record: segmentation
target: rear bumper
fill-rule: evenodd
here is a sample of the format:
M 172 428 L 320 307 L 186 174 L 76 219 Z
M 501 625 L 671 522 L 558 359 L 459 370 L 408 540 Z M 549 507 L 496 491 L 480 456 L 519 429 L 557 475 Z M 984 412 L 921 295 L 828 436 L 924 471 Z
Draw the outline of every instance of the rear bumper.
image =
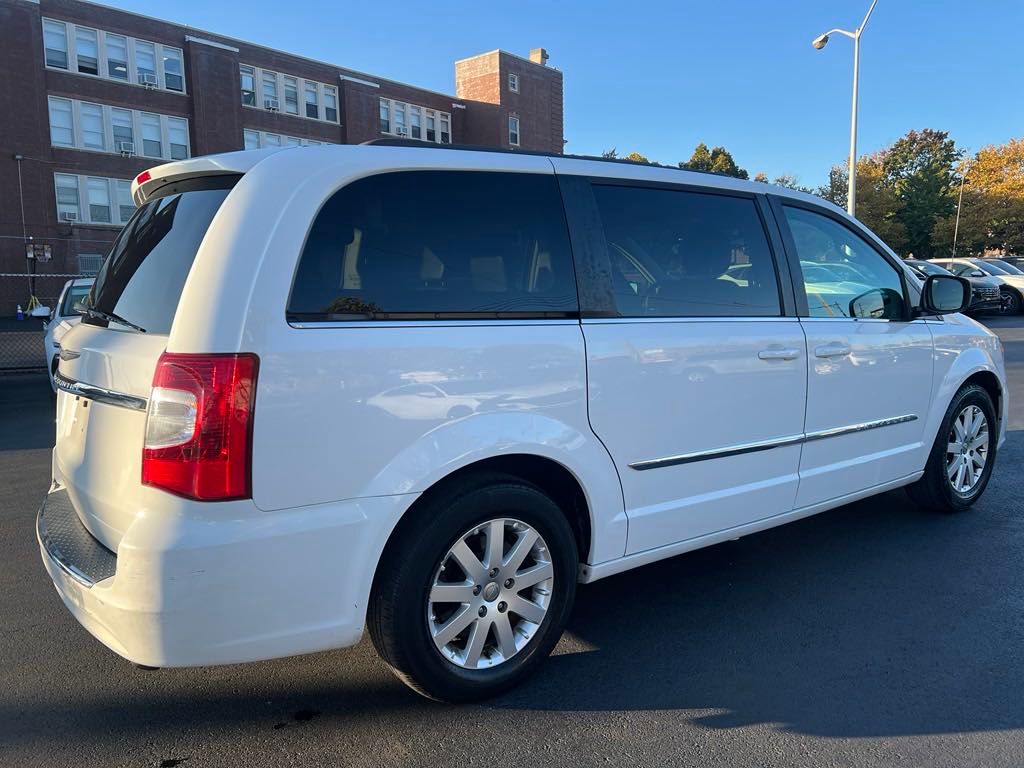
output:
M 248 501 L 207 506 L 213 514 L 203 516 L 140 514 L 125 533 L 116 554 L 103 547 L 81 524 L 65 490 L 57 487 L 46 496 L 36 521 L 42 560 L 64 604 L 85 628 L 113 651 L 137 664 L 156 667 L 195 666 L 241 662 L 280 657 L 353 645 L 361 637 L 374 569 L 391 529 L 411 497 L 382 497 L 268 513 L 259 511 Z

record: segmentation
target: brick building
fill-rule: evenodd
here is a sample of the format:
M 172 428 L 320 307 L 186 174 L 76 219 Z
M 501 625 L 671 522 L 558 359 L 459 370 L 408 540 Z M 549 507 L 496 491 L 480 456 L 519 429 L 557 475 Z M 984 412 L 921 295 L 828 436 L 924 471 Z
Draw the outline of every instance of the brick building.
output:
M 376 138 L 401 137 L 429 142 L 561 152 L 563 143 L 563 74 L 547 65 L 547 52 L 534 48 L 528 59 L 497 50 L 455 62 L 456 94 L 448 95 L 161 20 L 78 0 L 0 0 L 0 275 L 36 273 L 35 295 L 51 304 L 65 278 L 44 276 L 94 273 L 124 221 L 131 215 L 130 180 L 145 168 L 175 159 L 247 148 L 328 143 L 358 143 Z M 0 316 L 9 316 L 30 297 L 28 278 L 0 277 Z

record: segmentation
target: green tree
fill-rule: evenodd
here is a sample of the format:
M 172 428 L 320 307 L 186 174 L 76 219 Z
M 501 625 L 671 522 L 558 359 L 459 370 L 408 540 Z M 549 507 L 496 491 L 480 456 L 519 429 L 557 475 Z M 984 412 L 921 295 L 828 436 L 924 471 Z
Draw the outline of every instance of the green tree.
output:
M 800 185 L 797 177 L 789 174 L 784 174 L 776 177 L 772 182 L 774 185 L 803 192 L 814 194 L 814 189 Z
M 845 209 L 847 205 L 848 189 L 848 173 L 845 165 L 833 165 L 829 173 L 829 179 L 827 184 L 819 187 L 816 194 L 820 197 L 831 202 L 841 208 Z
M 617 159 L 617 148 L 614 147 L 609 149 L 602 152 L 600 157 L 607 159 Z
M 947 132 L 930 129 L 919 131 L 911 130 L 881 154 L 883 185 L 893 189 L 902 206 L 895 216 L 904 227 L 906 248 L 919 257 L 932 255 L 932 234 L 938 221 L 952 213 L 956 206 L 954 191 L 954 167 L 961 154 Z
M 731 154 L 723 146 L 717 146 L 710 150 L 705 143 L 701 142 L 696 147 L 689 161 L 678 163 L 679 167 L 689 170 L 708 171 L 743 179 L 749 179 L 748 171 L 739 167 Z
M 898 253 L 907 253 L 906 229 L 897 216 L 903 209 L 903 202 L 885 176 L 883 166 L 886 150 L 859 158 L 857 166 L 857 218 Z M 818 188 L 816 194 L 842 208 L 846 209 L 848 192 L 848 174 L 845 165 L 835 165 L 830 170 L 828 183 Z
M 623 158 L 633 162 L 646 164 L 650 164 L 649 159 L 641 154 L 635 151 L 634 151 Z

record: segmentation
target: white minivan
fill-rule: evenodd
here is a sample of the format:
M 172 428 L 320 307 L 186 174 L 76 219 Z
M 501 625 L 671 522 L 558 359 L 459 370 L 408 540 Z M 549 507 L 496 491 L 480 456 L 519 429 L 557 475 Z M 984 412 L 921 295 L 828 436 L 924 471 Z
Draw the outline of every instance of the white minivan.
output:
M 552 649 L 570 617 L 576 586 L 903 486 L 925 507 L 950 512 L 968 509 L 986 489 L 1006 427 L 1007 395 L 1001 342 L 962 313 L 971 291 L 964 279 L 939 275 L 920 282 L 880 240 L 839 209 L 807 194 L 726 177 L 629 163 L 512 152 L 419 147 L 395 143 L 232 153 L 171 163 L 141 173 L 132 186 L 138 210 L 111 249 L 87 301 L 89 312 L 62 342 L 52 487 L 38 514 L 37 531 L 44 563 L 68 609 L 99 641 L 136 664 L 152 667 L 228 664 L 351 646 L 367 628 L 380 655 L 413 689 L 441 701 L 465 701 L 500 693 L 533 672 Z

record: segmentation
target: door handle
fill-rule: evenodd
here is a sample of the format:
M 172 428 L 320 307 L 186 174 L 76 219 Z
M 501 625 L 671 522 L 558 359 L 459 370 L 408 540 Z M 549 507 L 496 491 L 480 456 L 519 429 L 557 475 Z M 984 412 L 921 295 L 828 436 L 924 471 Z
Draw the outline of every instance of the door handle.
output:
M 789 361 L 797 359 L 800 355 L 800 350 L 793 348 L 769 348 L 758 352 L 758 357 L 762 360 L 780 360 Z
M 828 344 L 822 345 L 815 348 L 815 356 L 821 358 L 843 357 L 851 354 L 851 347 L 847 344 L 840 342 L 833 342 Z

